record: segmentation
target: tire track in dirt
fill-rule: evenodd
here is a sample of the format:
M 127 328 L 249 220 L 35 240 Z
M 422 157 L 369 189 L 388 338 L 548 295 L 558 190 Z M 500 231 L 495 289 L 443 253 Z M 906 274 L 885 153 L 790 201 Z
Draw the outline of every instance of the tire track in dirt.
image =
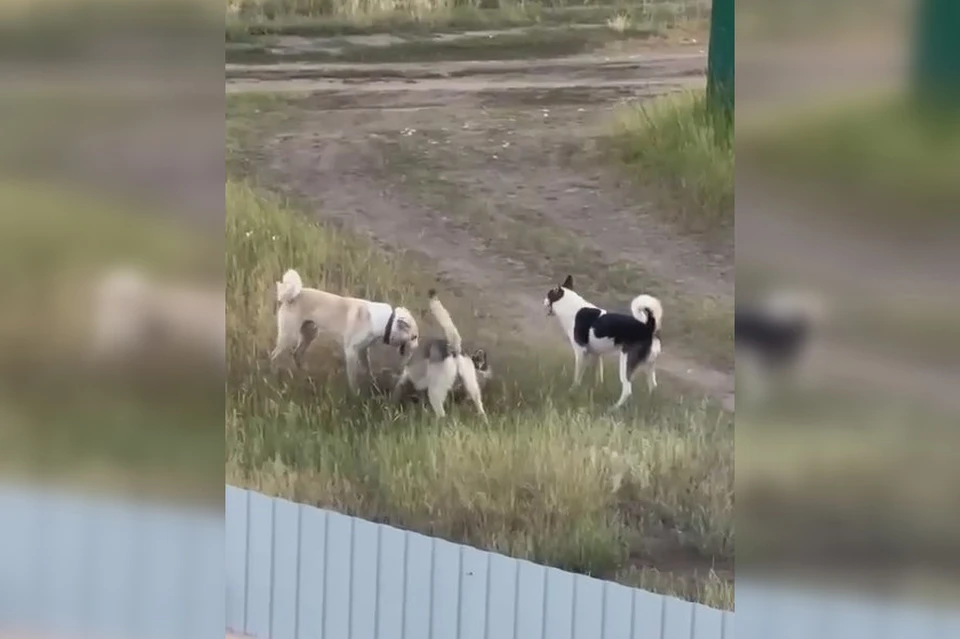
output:
M 333 92 L 311 92 L 296 128 L 267 142 L 262 151 L 264 176 L 271 185 L 315 203 L 323 215 L 394 247 L 417 250 L 430 256 L 446 278 L 497 295 L 496 316 L 535 339 L 543 338 L 542 303 L 543 292 L 559 276 L 548 244 L 539 255 L 510 253 L 511 239 L 504 230 L 521 231 L 518 221 L 536 233 L 576 238 L 577 251 L 588 252 L 595 272 L 632 265 L 660 287 L 668 310 L 683 297 L 709 298 L 732 309 L 733 288 L 732 255 L 712 254 L 658 222 L 637 194 L 609 179 L 584 150 L 617 96 L 655 94 L 691 85 L 691 68 L 703 68 L 705 57 L 682 54 L 676 57 L 648 55 L 613 61 L 598 57 L 571 71 L 557 73 L 547 82 L 515 75 L 507 81 L 488 72 L 481 81 L 458 78 L 343 84 Z M 733 377 L 730 368 L 705 366 L 694 345 L 674 342 L 665 350 L 661 367 L 665 374 L 719 397 L 728 408 L 733 408 Z M 589 297 L 615 308 L 624 306 L 623 294 L 641 292 L 628 284 Z M 638 70 L 658 68 L 649 78 L 609 79 L 603 74 L 631 63 Z M 491 226 L 478 233 L 477 214 L 483 214 Z M 234 84 L 234 90 L 244 90 L 247 79 Z M 591 289 L 589 272 L 583 288 Z

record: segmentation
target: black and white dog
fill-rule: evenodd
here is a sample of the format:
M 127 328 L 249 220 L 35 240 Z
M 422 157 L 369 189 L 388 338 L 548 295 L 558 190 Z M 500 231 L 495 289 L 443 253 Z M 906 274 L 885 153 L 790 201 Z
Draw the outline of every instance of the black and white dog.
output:
M 574 388 L 581 383 L 586 359 L 602 367 L 601 357 L 619 349 L 619 375 L 622 387 L 621 395 L 613 408 L 622 407 L 632 393 L 632 377 L 639 367 L 644 367 L 649 391 L 657 387 L 655 362 L 661 351 L 660 331 L 662 324 L 663 311 L 661 302 L 651 295 L 639 295 L 632 300 L 630 305 L 631 315 L 608 312 L 587 301 L 573 290 L 573 278 L 569 274 L 562 284 L 548 291 L 544 300 L 548 316 L 556 316 L 571 344 L 575 358 Z
M 821 325 L 825 315 L 821 302 L 815 297 L 793 293 L 781 292 L 772 294 L 761 300 L 738 305 L 735 311 L 735 343 L 737 370 L 748 375 L 749 392 L 763 393 L 766 386 L 766 380 L 774 376 L 798 373 L 815 332 Z

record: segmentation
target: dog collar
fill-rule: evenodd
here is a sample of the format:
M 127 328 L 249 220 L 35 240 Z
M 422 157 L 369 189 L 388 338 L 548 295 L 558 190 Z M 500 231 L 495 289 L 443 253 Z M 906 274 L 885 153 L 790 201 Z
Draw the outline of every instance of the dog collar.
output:
M 391 313 L 387 321 L 385 329 L 383 338 L 383 342 L 388 345 L 390 344 L 390 339 L 395 318 L 396 310 L 392 308 Z

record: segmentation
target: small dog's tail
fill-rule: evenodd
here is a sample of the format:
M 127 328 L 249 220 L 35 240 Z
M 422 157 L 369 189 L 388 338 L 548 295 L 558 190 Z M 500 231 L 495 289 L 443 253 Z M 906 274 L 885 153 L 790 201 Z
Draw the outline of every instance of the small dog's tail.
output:
M 290 269 L 285 272 L 281 281 L 277 282 L 277 300 L 281 303 L 288 304 L 292 302 L 301 294 L 303 287 L 301 278 L 295 270 Z
M 460 353 L 462 349 L 462 339 L 451 317 L 445 308 L 438 299 L 436 290 L 432 289 L 428 292 L 429 300 L 429 308 L 444 332 L 445 338 L 450 342 L 451 348 L 455 353 Z
M 659 299 L 651 295 L 643 294 L 636 297 L 631 301 L 630 306 L 631 313 L 638 321 L 651 326 L 654 332 L 658 332 L 662 328 L 663 308 Z

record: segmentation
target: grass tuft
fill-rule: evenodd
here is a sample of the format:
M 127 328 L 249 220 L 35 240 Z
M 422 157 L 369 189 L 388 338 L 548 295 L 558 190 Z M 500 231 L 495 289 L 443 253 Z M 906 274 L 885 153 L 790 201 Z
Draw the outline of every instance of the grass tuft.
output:
M 623 107 L 616 115 L 610 140 L 613 151 L 635 180 L 642 185 L 658 187 L 665 202 L 661 210 L 670 212 L 672 222 L 688 232 L 729 238 L 733 228 L 734 178 L 734 155 L 732 127 L 720 124 L 708 110 L 704 93 L 699 91 L 670 95 Z

